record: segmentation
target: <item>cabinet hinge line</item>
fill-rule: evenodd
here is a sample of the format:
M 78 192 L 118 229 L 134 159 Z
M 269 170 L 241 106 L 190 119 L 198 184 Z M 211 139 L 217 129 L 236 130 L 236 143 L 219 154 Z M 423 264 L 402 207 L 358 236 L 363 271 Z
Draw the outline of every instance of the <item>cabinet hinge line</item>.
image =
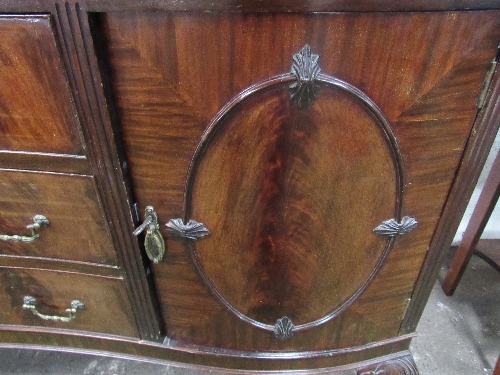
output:
M 491 63 L 488 71 L 483 82 L 483 84 L 479 95 L 478 100 L 476 105 L 477 109 L 481 109 L 483 106 L 485 102 L 487 94 L 491 85 L 492 80 L 497 66 L 498 60 L 500 53 L 500 45 L 499 48 L 497 55 L 493 61 Z

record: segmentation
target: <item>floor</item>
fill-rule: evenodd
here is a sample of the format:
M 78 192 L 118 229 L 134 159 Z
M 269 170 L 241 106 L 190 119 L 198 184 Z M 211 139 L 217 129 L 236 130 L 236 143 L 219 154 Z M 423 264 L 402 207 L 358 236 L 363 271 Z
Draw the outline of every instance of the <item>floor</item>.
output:
M 442 291 L 439 280 L 435 285 L 417 329 L 418 337 L 412 341 L 411 349 L 421 375 L 478 375 L 491 374 L 497 358 L 500 352 L 500 274 L 480 258 L 473 256 L 465 273 L 453 297 L 447 297 Z M 444 279 L 445 267 L 441 271 L 440 279 Z
M 432 293 L 417 330 L 418 336 L 413 340 L 411 349 L 421 375 L 481 375 L 490 374 L 500 351 L 500 311 L 498 307 L 500 299 L 500 275 L 482 260 L 474 256 L 454 296 L 446 297 L 437 282 Z M 141 362 L 87 355 L 36 350 L 0 349 L 0 374 L 12 374 L 35 375 L 47 374 L 54 375 L 126 375 L 144 374 L 151 375 L 202 375 L 210 372 L 194 372 L 155 363 Z M 341 374 L 350 375 L 354 372 L 346 372 Z

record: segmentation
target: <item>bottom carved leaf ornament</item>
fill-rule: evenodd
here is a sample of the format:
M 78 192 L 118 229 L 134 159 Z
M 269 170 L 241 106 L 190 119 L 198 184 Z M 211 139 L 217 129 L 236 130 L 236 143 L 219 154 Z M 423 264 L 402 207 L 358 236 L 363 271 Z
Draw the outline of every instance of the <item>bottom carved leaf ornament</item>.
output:
M 417 375 L 419 374 L 415 363 L 412 357 L 409 354 L 408 356 L 386 361 L 357 371 L 357 375 Z
M 288 340 L 288 339 L 292 337 L 294 333 L 293 331 L 295 327 L 291 320 L 288 317 L 284 316 L 276 321 L 276 323 L 274 333 L 275 337 L 282 341 Z

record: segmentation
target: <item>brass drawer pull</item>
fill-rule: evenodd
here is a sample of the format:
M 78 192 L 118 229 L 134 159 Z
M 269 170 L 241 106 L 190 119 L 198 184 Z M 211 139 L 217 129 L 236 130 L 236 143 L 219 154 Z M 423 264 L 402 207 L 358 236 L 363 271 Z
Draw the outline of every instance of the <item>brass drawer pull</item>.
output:
M 31 243 L 41 235 L 35 231 L 38 229 L 43 228 L 48 226 L 50 222 L 44 215 L 38 215 L 33 216 L 33 224 L 27 225 L 27 229 L 31 230 L 31 236 L 19 235 L 6 235 L 0 234 L 0 240 L 7 241 Z
M 150 260 L 152 260 L 155 264 L 161 261 L 165 253 L 165 242 L 159 230 L 159 226 L 157 214 L 153 206 L 147 206 L 145 210 L 145 217 L 144 222 L 132 233 L 137 236 L 146 229 L 146 236 L 145 234 L 144 244 L 146 252 Z
M 41 313 L 37 310 L 37 302 L 35 298 L 31 296 L 25 296 L 24 299 L 22 308 L 30 310 L 35 315 L 44 320 L 48 320 L 56 322 L 69 322 L 75 318 L 77 310 L 84 309 L 84 304 L 78 300 L 72 300 L 70 308 L 66 309 L 68 316 L 48 315 Z

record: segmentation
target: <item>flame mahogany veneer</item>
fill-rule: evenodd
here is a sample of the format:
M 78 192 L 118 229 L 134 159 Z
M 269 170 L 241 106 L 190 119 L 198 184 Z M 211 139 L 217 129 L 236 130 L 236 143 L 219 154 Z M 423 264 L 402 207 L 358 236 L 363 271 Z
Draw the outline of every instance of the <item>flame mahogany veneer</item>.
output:
M 27 236 L 34 214 L 46 215 L 51 224 L 37 230 L 33 243 L 0 241 L 0 340 L 10 346 L 24 345 L 64 350 L 69 348 L 158 361 L 194 369 L 216 369 L 221 372 L 306 370 L 313 373 L 325 368 L 342 373 L 353 369 L 359 374 L 418 374 L 408 347 L 444 255 L 452 239 L 500 123 L 496 61 L 500 36 L 500 1 L 350 1 L 233 2 L 107 1 L 0 1 L 0 76 L 6 83 L 0 86 L 0 234 L 9 239 L 15 234 Z M 165 257 L 157 263 L 147 260 L 142 236 L 133 236 L 147 206 L 154 206 L 166 247 Z M 179 237 L 189 219 L 203 224 L 201 239 Z M 70 312 L 71 300 L 80 300 L 86 307 Z M 178 235 L 164 227 L 173 218 Z M 36 299 L 35 311 L 27 303 L 26 295 Z

